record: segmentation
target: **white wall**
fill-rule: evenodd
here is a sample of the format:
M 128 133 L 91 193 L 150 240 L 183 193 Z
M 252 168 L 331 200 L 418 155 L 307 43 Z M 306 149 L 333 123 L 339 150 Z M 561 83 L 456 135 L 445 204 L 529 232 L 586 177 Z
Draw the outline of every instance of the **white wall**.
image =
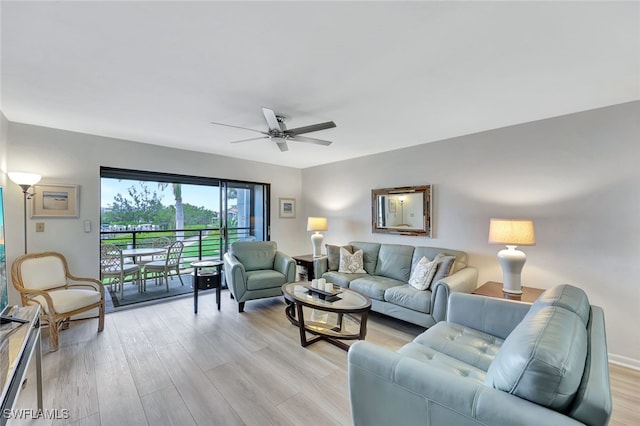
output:
M 13 123 L 0 118 L 4 135 L 0 139 L 0 182 L 5 187 L 7 264 L 22 252 L 22 195 L 19 188 L 5 178 L 8 170 L 32 171 L 43 175 L 43 183 L 81 184 L 81 207 L 79 219 L 45 219 L 46 233 L 34 233 L 35 220 L 29 219 L 29 251 L 61 250 L 69 257 L 72 269 L 82 275 L 97 276 L 99 241 L 99 166 L 106 166 L 272 183 L 272 237 L 284 251 L 293 254 L 310 253 L 309 233 L 305 231 L 305 220 L 308 215 L 329 216 L 329 230 L 324 232 L 325 242 L 338 243 L 359 240 L 438 246 L 469 251 L 472 264 L 480 269 L 479 283 L 489 280 L 501 281 L 501 272 L 495 256 L 500 247 L 487 244 L 489 217 L 526 217 L 535 220 L 537 245 L 523 248 L 529 257 L 523 272 L 523 284 L 543 288 L 566 282 L 583 287 L 593 303 L 604 307 L 611 360 L 640 367 L 640 334 L 634 330 L 640 319 L 640 172 L 637 166 L 640 155 L 640 101 L 587 112 L 535 122 L 303 170 L 278 166 Z M 370 189 L 433 183 L 434 187 L 434 239 L 371 234 Z M 278 219 L 278 197 L 295 197 L 298 202 L 297 219 Z M 82 224 L 88 218 L 94 225 L 94 231 L 85 235 Z M 10 285 L 10 304 L 18 300 Z
M 99 170 L 101 166 L 243 180 L 271 184 L 271 239 L 278 242 L 279 248 L 288 253 L 303 253 L 308 251 L 305 242 L 297 237 L 307 224 L 300 214 L 296 219 L 279 219 L 278 214 L 278 197 L 301 198 L 301 170 L 236 159 L 226 157 L 173 149 L 138 143 L 9 122 L 8 141 L 6 153 L 2 158 L 3 172 L 20 170 L 33 172 L 43 175 L 41 183 L 80 184 L 80 218 L 64 218 L 36 219 L 45 223 L 45 233 L 35 233 L 35 219 L 28 219 L 28 242 L 29 252 L 51 250 L 62 251 L 68 259 L 72 270 L 77 275 L 95 277 L 99 275 L 100 180 Z M 23 250 L 23 214 L 22 193 L 17 185 L 7 181 L 6 191 L 7 257 L 9 265 Z M 84 233 L 83 224 L 88 218 L 93 224 L 91 233 Z M 18 303 L 19 298 L 10 284 L 10 303 Z
M 464 250 L 470 254 L 470 263 L 480 269 L 479 285 L 489 280 L 500 281 L 502 274 L 495 255 L 502 247 L 487 244 L 490 217 L 517 217 L 534 219 L 537 245 L 521 248 L 529 256 L 523 271 L 523 284 L 546 289 L 562 282 L 583 287 L 592 303 L 603 307 L 606 315 L 609 350 L 612 360 L 640 368 L 640 334 L 636 330 L 640 317 L 640 101 L 606 108 L 525 124 L 302 170 L 302 179 L 304 214 L 329 217 L 329 230 L 325 232 L 325 243 L 345 243 L 351 240 L 360 240 L 443 247 Z M 434 184 L 434 239 L 371 233 L 371 189 L 421 184 Z

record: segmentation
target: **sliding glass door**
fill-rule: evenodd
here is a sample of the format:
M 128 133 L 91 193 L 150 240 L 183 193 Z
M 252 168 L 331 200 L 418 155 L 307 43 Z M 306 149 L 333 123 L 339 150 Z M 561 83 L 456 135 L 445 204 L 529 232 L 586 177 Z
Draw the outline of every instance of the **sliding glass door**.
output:
M 183 241 L 185 246 L 183 258 L 188 261 L 207 259 L 220 259 L 233 241 L 263 241 L 269 239 L 269 188 L 268 184 L 130 170 L 107 168 L 101 168 L 101 241 L 118 244 L 124 248 L 148 247 L 152 245 L 154 239 L 161 237 Z

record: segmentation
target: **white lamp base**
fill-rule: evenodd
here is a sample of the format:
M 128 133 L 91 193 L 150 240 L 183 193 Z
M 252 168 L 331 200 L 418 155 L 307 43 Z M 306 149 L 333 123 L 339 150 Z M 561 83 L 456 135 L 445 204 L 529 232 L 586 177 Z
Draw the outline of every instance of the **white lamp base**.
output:
M 516 246 L 507 245 L 507 249 L 501 250 L 498 254 L 498 259 L 503 271 L 503 292 L 514 294 L 522 294 L 521 285 L 521 272 L 526 260 L 526 255 L 522 251 L 516 250 Z
M 316 258 L 321 257 L 321 250 L 323 239 L 323 235 L 316 231 L 315 233 L 311 235 L 311 239 L 313 250 L 313 257 Z

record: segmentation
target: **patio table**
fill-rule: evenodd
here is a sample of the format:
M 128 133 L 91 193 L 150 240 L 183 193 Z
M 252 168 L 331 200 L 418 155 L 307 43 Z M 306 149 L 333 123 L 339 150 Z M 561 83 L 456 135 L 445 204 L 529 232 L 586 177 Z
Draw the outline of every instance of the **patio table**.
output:
M 124 257 L 131 257 L 134 259 L 134 263 L 139 263 L 140 258 L 143 256 L 157 255 L 158 254 L 166 253 L 167 249 L 162 247 L 156 248 L 139 248 L 123 249 L 122 253 Z

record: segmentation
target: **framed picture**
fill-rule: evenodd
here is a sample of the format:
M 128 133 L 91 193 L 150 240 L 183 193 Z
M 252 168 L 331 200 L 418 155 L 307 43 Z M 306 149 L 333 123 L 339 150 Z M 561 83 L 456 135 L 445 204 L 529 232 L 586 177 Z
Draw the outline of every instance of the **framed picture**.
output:
M 48 217 L 79 217 L 79 197 L 77 185 L 35 185 L 32 200 L 31 218 Z
M 295 205 L 295 199 L 291 198 L 279 198 L 279 218 L 296 218 Z

